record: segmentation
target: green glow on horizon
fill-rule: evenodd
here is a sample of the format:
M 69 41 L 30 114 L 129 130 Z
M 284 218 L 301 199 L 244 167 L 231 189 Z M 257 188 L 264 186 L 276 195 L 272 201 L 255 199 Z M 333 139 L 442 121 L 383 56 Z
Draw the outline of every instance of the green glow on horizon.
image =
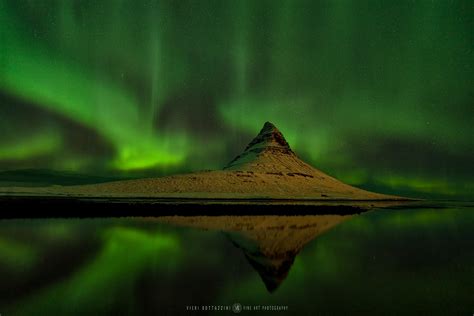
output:
M 186 145 L 186 138 L 177 136 L 173 138 L 173 143 L 168 142 L 166 137 L 164 143 L 160 145 L 169 150 L 164 151 L 160 151 L 156 149 L 157 144 L 155 142 L 145 143 L 141 143 L 140 146 L 135 145 L 122 147 L 119 151 L 118 156 L 114 162 L 113 160 L 113 166 L 120 170 L 126 170 L 147 169 L 159 165 L 170 166 L 182 164 L 186 156 L 183 152 Z
M 387 176 L 382 178 L 378 180 L 381 184 L 394 188 L 394 189 L 409 188 L 418 192 L 427 193 L 440 193 L 444 195 L 450 196 L 454 196 L 460 192 L 467 194 L 474 191 L 474 184 L 470 182 L 464 182 L 460 181 L 454 185 L 448 181 L 444 180 L 430 179 L 414 177 L 405 177 L 396 175 L 398 176 Z
M 10 145 L 4 147 L 0 147 L 0 160 L 19 160 L 51 154 L 57 151 L 61 147 L 62 143 L 62 139 L 60 135 L 56 133 L 52 132 L 53 133 L 44 133 L 33 135 L 32 137 L 24 139 L 16 139 L 16 141 Z

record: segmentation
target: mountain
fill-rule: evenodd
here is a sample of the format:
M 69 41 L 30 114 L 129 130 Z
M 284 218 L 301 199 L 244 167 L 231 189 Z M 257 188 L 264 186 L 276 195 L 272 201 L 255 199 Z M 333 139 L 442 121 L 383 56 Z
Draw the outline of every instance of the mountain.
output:
M 20 169 L 18 170 L 12 170 L 0 171 L 0 186 L 21 186 L 32 187 L 58 185 L 76 185 L 108 182 L 120 180 L 124 178 L 85 174 L 80 174 L 70 171 L 60 171 L 45 169 Z
M 4 194 L 26 193 L 44 195 L 89 196 L 102 197 L 154 197 L 230 199 L 253 199 L 328 200 L 403 200 L 403 198 L 370 192 L 350 186 L 316 169 L 300 159 L 291 149 L 281 132 L 271 122 L 266 122 L 260 132 L 248 145 L 243 152 L 233 160 L 222 170 L 200 172 L 156 178 L 126 180 L 95 184 L 63 187 L 59 186 L 39 188 L 1 188 Z

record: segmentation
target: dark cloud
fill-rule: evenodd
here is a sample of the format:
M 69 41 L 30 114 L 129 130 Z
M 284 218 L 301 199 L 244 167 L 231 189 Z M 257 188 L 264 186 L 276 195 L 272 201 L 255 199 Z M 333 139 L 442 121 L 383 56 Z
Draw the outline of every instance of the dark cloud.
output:
M 52 157 L 51 154 L 44 156 L 31 157 L 21 161 L 1 161 L 0 168 L 23 167 L 47 167 L 53 162 L 58 159 L 81 157 L 95 158 L 94 163 L 106 162 L 114 156 L 115 151 L 111 144 L 94 130 L 82 125 L 79 123 L 39 107 L 33 103 L 24 101 L 19 98 L 0 92 L 0 144 L 11 144 L 17 140 L 19 135 L 25 138 L 32 137 L 38 133 L 42 133 L 46 130 L 51 129 L 61 135 L 63 142 L 59 152 Z
M 156 116 L 155 122 L 156 128 L 160 130 L 181 131 L 185 131 L 198 137 L 207 137 L 225 132 L 226 128 L 222 123 L 219 117 L 216 101 L 215 97 L 211 94 L 206 92 L 187 91 L 182 91 L 167 99 L 162 106 L 159 113 Z
M 474 170 L 471 165 L 474 160 L 474 147 L 452 149 L 454 148 L 447 148 L 441 144 L 423 139 L 403 137 L 370 135 L 365 137 L 354 137 L 347 142 L 347 152 L 353 159 L 356 166 L 362 166 L 369 170 L 381 170 L 389 172 L 399 172 L 403 174 L 420 175 L 435 177 L 443 177 L 448 175 L 466 179 L 474 176 Z

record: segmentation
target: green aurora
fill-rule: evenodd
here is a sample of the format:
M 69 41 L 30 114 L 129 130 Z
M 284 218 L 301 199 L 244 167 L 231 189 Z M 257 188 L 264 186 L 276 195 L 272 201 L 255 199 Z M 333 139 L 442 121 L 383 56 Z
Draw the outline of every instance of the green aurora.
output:
M 272 121 L 280 128 L 296 152 L 314 166 L 351 184 L 388 193 L 397 192 L 415 196 L 471 197 L 474 191 L 473 94 L 474 7 L 472 1 L 213 1 L 149 1 L 145 0 L 55 1 L 0 0 L 0 171 L 29 168 L 52 169 L 117 176 L 157 175 L 222 167 L 240 152 L 266 121 Z

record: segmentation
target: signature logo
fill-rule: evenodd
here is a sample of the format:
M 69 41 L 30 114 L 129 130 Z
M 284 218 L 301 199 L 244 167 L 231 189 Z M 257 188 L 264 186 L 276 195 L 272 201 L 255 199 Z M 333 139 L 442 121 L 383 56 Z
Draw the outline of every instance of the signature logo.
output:
M 242 305 L 239 303 L 234 303 L 232 306 L 232 311 L 237 314 L 241 312 L 242 310 Z

